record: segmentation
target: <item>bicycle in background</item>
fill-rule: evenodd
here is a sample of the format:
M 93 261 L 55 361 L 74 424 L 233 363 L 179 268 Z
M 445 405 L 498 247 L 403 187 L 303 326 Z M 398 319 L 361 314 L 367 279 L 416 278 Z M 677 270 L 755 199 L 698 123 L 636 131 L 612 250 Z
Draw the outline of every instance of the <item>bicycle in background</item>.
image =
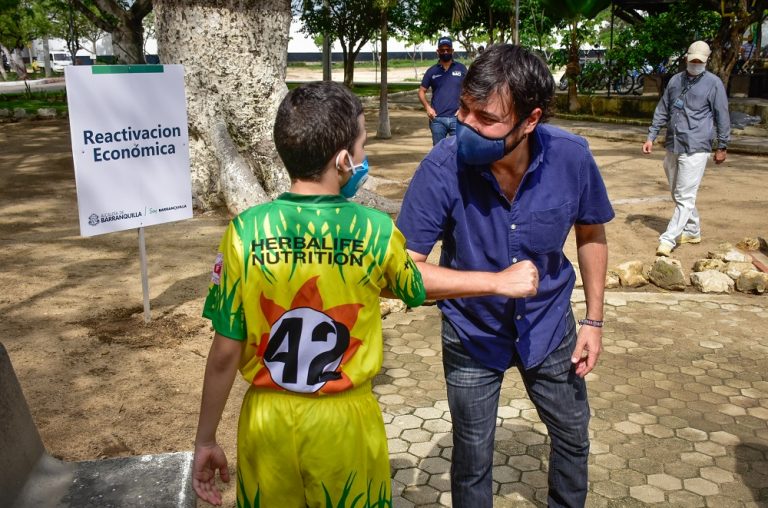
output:
M 591 62 L 583 65 L 580 73 L 577 77 L 577 89 L 582 93 L 591 94 L 597 91 L 605 91 L 609 90 L 619 95 L 626 95 L 630 94 L 638 95 L 642 94 L 645 76 L 654 73 L 664 74 L 667 70 L 666 65 L 660 64 L 655 67 L 649 64 L 645 64 L 639 69 L 630 69 L 619 73 L 613 72 L 605 65 L 599 62 Z M 568 87 L 568 78 L 563 74 L 558 84 L 560 90 L 565 91 Z

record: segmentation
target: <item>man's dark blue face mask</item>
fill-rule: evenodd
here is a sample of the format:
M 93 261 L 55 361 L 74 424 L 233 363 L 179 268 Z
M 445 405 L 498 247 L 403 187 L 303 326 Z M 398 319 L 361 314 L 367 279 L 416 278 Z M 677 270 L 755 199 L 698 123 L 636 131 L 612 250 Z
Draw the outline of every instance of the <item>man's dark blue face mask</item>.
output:
M 472 165 L 487 165 L 501 159 L 516 148 L 525 138 L 524 136 L 512 146 L 508 148 L 506 146 L 506 139 L 523 124 L 524 118 L 515 125 L 503 136 L 499 138 L 490 138 L 483 135 L 472 127 L 462 122 L 457 120 L 456 134 L 458 151 L 458 156 L 464 163 Z

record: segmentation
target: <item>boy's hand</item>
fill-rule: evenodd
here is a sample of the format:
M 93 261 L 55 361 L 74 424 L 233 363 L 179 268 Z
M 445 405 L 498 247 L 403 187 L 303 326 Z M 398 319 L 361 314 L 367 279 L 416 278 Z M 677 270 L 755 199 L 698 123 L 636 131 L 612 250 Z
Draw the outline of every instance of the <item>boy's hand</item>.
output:
M 504 270 L 496 274 L 497 278 L 497 287 L 496 294 L 513 298 L 517 298 L 535 296 L 538 290 L 539 278 L 538 272 L 536 267 L 530 260 L 524 260 L 510 266 Z
M 193 468 L 193 487 L 197 495 L 203 500 L 211 504 L 217 505 L 221 505 L 222 501 L 221 493 L 217 487 L 215 481 L 215 473 L 218 468 L 220 479 L 227 484 L 229 481 L 229 475 L 227 461 L 225 454 L 219 445 L 215 443 L 211 445 L 195 445 Z

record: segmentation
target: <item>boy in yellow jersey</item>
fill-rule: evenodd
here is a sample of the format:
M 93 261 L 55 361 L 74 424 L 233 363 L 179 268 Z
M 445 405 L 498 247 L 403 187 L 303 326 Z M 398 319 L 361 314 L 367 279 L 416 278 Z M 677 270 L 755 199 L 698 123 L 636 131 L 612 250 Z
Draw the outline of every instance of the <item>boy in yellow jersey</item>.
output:
M 237 369 L 250 385 L 241 409 L 238 431 L 237 507 L 288 508 L 354 506 L 391 507 L 390 469 L 383 420 L 370 383 L 381 367 L 383 352 L 378 295 L 396 296 L 411 306 L 419 306 L 426 297 L 420 274 L 405 250 L 405 240 L 388 215 L 346 200 L 365 182 L 368 169 L 364 146 L 366 136 L 362 104 L 345 86 L 330 82 L 307 84 L 289 92 L 279 107 L 274 128 L 275 146 L 292 180 L 291 190 L 269 203 L 251 208 L 231 220 L 219 247 L 203 315 L 211 320 L 216 333 L 208 356 L 195 449 L 193 485 L 200 498 L 217 505 L 222 499 L 214 480 L 217 469 L 223 481 L 228 482 L 227 459 L 214 438 Z

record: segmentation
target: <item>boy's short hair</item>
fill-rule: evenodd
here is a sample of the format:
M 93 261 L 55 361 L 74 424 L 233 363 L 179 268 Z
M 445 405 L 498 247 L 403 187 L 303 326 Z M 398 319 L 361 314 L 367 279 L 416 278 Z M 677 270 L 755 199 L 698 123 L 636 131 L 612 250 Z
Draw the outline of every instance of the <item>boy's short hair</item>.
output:
M 273 132 L 275 144 L 280 157 L 292 179 L 318 180 L 328 162 L 339 151 L 343 149 L 351 150 L 360 133 L 358 118 L 364 111 L 361 102 L 346 86 L 334 82 L 324 81 L 304 84 L 289 92 L 282 101 L 278 109 Z

